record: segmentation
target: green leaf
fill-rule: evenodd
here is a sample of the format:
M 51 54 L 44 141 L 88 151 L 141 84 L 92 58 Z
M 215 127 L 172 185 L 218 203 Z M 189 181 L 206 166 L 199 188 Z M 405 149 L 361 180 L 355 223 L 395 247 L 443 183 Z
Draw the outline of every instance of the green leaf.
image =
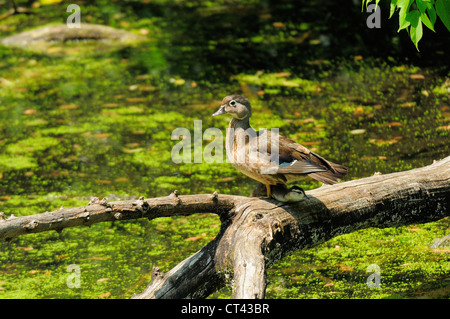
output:
M 429 17 L 430 17 L 430 20 L 433 26 L 434 26 L 435 22 L 436 22 L 436 18 L 437 18 L 435 9 L 434 9 L 433 5 L 430 5 L 427 9 Z
M 368 4 L 372 1 L 374 0 L 362 0 L 362 12 L 364 11 L 364 7 L 367 9 Z
M 415 0 L 415 1 L 420 13 L 420 20 L 430 29 L 434 32 L 435 32 L 434 27 L 434 23 L 436 19 L 436 15 L 433 6 L 429 0 Z M 428 10 L 428 14 L 430 15 L 430 19 L 426 13 L 426 10 Z
M 417 10 L 410 10 L 412 11 L 408 12 L 405 18 L 406 21 L 410 22 L 411 26 L 413 27 L 417 27 L 418 23 L 420 19 L 420 12 Z
M 423 23 L 426 26 L 434 32 L 435 32 L 434 27 L 434 23 L 431 22 L 426 13 L 424 13 L 420 12 L 420 19 Z
M 390 12 L 389 19 L 391 18 L 394 13 L 396 9 L 398 0 L 391 0 L 390 8 Z
M 410 24 L 410 22 L 405 19 L 408 13 L 408 10 L 411 4 L 414 0 L 398 0 L 397 6 L 400 7 L 399 18 L 399 27 L 398 32 L 403 29 L 408 27 Z
M 415 27 L 411 26 L 410 35 L 411 38 L 415 45 L 417 50 L 419 51 L 418 44 L 421 39 L 423 35 L 423 31 L 422 22 L 419 18 L 418 22 L 417 27 Z
M 429 19 L 432 25 L 434 26 L 436 19 L 436 11 L 434 7 L 434 0 L 416 0 L 416 3 L 418 7 L 420 12 L 423 14 L 425 14 L 425 10 L 429 11 L 428 12 Z M 421 20 L 425 23 L 424 19 Z
M 397 5 L 398 7 L 408 9 L 410 5 L 415 0 L 398 0 Z
M 429 2 L 424 2 L 421 0 L 416 0 L 416 4 L 418 8 L 421 13 L 425 13 L 425 11 L 427 8 L 427 3 Z
M 436 0 L 436 1 L 435 5 L 437 14 L 440 18 L 448 30 L 450 31 L 450 1 L 446 0 Z
M 419 52 L 418 45 L 419 42 L 422 37 L 423 33 L 422 21 L 420 19 L 420 12 L 417 10 L 411 10 L 406 16 L 405 20 L 409 22 L 411 26 L 410 29 L 410 37 Z
M 410 22 L 405 19 L 407 14 L 407 9 L 404 7 L 403 6 L 400 10 L 399 15 L 399 27 L 398 32 L 403 29 L 408 27 L 410 24 Z

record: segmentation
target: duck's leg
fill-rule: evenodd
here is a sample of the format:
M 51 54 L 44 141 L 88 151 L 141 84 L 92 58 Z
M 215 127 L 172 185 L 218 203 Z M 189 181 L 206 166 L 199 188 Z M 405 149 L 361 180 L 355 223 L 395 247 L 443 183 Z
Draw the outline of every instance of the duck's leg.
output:
M 271 186 L 270 184 L 266 184 L 267 196 L 269 198 L 271 198 Z

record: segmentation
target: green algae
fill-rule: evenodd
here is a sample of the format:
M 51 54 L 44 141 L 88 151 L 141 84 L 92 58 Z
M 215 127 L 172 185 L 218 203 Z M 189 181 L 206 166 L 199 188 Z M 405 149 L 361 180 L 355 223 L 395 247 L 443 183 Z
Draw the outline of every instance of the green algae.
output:
M 0 47 L 0 77 L 6 79 L 0 83 L 0 211 L 18 216 L 87 205 L 92 196 L 114 200 L 168 195 L 176 188 L 180 194 L 221 193 L 248 196 L 257 183 L 238 173 L 229 163 L 173 163 L 170 152 L 177 141 L 171 139 L 171 131 L 180 126 L 193 132 L 194 120 L 203 120 L 203 129 L 216 126 L 225 134 L 228 118 L 211 119 L 224 95 L 242 91 L 250 97 L 254 111 L 251 124 L 256 128 L 274 128 L 322 155 L 350 167 L 350 179 L 420 167 L 449 154 L 448 73 L 415 65 L 369 58 L 314 61 L 319 53 L 308 51 L 308 70 L 273 63 L 265 49 L 298 37 L 302 32 L 313 28 L 310 23 L 285 22 L 286 30 L 272 24 L 234 39 L 225 32 L 223 39 L 211 41 L 203 47 L 189 37 L 191 31 L 197 37 L 204 36 L 201 29 L 182 24 L 199 18 L 193 10 L 187 10 L 186 19 L 178 19 L 158 13 L 142 16 L 125 6 L 101 1 L 94 5 L 86 4 L 82 11 L 95 23 L 105 23 L 115 27 L 125 26 L 134 31 L 145 29 L 153 36 L 148 42 L 97 54 L 53 56 Z M 0 298 L 126 298 L 143 290 L 149 281 L 152 267 L 157 265 L 164 273 L 211 241 L 219 231 L 220 221 L 216 215 L 203 214 L 191 216 L 115 222 L 24 236 L 3 243 L 0 252 Z M 434 223 L 381 230 L 369 229 L 337 237 L 316 248 L 294 253 L 273 266 L 268 273 L 269 284 L 267 294 L 268 298 L 414 298 L 419 297 L 448 298 L 448 250 L 437 251 L 429 248 L 434 239 L 448 234 L 448 218 Z M 26 18 L 20 15 L 1 22 L 5 35 L 36 27 L 49 18 L 61 19 L 47 7 L 37 14 Z M 367 267 L 372 263 L 381 267 L 381 289 L 367 288 Z M 68 267 L 73 263 L 81 268 L 81 288 L 67 287 Z M 188 1 L 169 9 L 175 11 L 198 6 Z M 240 53 L 234 60 L 223 44 L 229 38 L 230 47 Z M 209 3 L 199 9 L 202 20 L 215 4 Z M 227 287 L 211 296 L 217 298 L 229 297 Z M 227 30 L 222 21 L 234 21 L 234 15 L 225 20 L 215 19 L 219 28 Z M 321 186 L 316 181 L 305 181 L 304 189 Z M 245 46 L 249 38 L 260 45 L 256 49 Z M 229 9 L 225 2 L 217 14 L 225 14 Z M 241 59 L 250 66 L 239 70 Z M 186 32 L 181 38 L 175 28 Z M 262 56 L 268 62 L 259 64 Z M 202 149 L 210 142 L 204 139 Z

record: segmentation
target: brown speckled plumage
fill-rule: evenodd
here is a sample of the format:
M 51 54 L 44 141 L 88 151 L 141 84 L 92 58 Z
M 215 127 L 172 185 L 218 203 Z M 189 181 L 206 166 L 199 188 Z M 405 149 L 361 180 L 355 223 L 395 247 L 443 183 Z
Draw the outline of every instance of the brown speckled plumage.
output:
M 348 169 L 341 165 L 333 163 L 292 140 L 269 130 L 260 131 L 256 132 L 250 125 L 249 120 L 251 116 L 251 106 L 247 98 L 239 95 L 231 95 L 224 98 L 219 109 L 213 116 L 227 113 L 233 116 L 227 132 L 226 143 L 227 155 L 234 167 L 246 175 L 266 185 L 269 198 L 270 196 L 270 185 L 284 184 L 302 179 L 305 174 L 325 184 L 333 184 L 344 178 Z

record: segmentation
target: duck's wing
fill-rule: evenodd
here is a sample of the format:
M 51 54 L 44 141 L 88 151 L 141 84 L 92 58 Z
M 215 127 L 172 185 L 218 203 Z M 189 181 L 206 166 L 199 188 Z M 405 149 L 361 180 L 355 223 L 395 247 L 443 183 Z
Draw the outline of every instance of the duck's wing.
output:
M 280 135 L 279 138 L 279 164 L 278 173 L 289 174 L 307 174 L 323 172 L 327 171 L 326 163 L 322 163 L 321 158 L 322 157 L 316 158 L 311 151 L 302 145 L 299 144 L 290 139 Z
M 278 173 L 283 174 L 307 174 L 323 172 L 327 171 L 323 164 L 319 164 L 311 158 L 311 152 L 303 146 L 281 135 L 275 135 L 266 131 L 259 131 L 258 136 L 264 143 L 267 138 L 267 149 L 262 149 L 258 148 L 258 151 L 262 153 L 266 152 L 273 162 L 278 159 L 278 169 L 274 174 Z M 278 158 L 274 157 L 278 155 Z
M 309 174 L 322 172 L 326 172 L 327 171 L 323 168 L 317 166 L 309 160 L 301 161 L 295 159 L 290 162 L 286 162 L 279 165 L 277 172 L 277 173 L 286 174 Z
M 325 184 L 331 185 L 337 183 L 346 176 L 348 172 L 347 168 L 339 164 L 331 163 L 333 162 L 327 162 L 331 165 L 332 169 L 325 172 L 315 173 L 309 174 L 309 176 Z
M 276 173 L 285 174 L 307 174 L 311 177 L 325 184 L 334 184 L 338 182 L 347 174 L 347 168 L 341 165 L 333 163 L 329 161 L 317 154 L 311 151 L 302 145 L 284 136 L 280 135 L 278 137 L 279 167 Z

